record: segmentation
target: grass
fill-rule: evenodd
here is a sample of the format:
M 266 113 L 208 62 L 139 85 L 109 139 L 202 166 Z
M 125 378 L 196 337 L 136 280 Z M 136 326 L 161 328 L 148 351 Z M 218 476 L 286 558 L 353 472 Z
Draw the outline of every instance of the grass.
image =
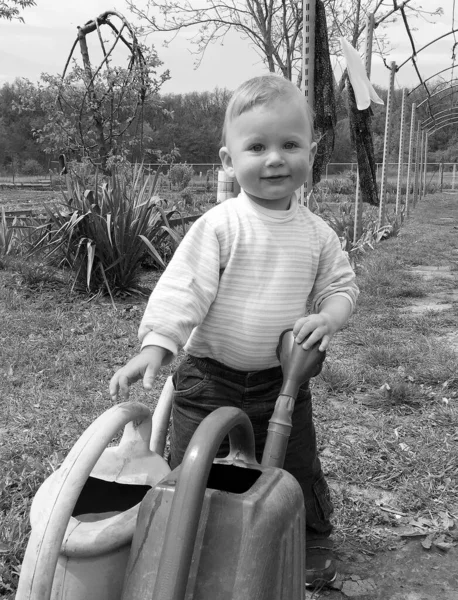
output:
M 453 280 L 423 281 L 405 270 L 416 265 L 457 264 L 455 229 L 437 224 L 438 216 L 457 215 L 451 199 L 445 196 L 429 196 L 418 206 L 398 237 L 381 242 L 374 251 L 365 254 L 357 272 L 361 293 L 358 310 L 346 328 L 336 337 L 321 375 L 313 383 L 319 447 L 335 505 L 335 537 L 340 553 L 358 549 L 370 554 L 392 545 L 398 525 L 418 515 L 435 515 L 443 511 L 458 520 L 458 354 L 443 342 L 443 335 L 458 328 L 458 309 L 416 315 L 398 310 L 418 298 L 453 289 Z M 134 297 L 116 302 L 116 310 L 108 298 L 98 297 L 89 302 L 85 296 L 69 292 L 70 284 L 64 274 L 6 256 L 0 264 L 0 374 L 3 388 L 0 398 L 0 461 L 3 469 L 0 484 L 0 597 L 12 599 L 28 534 L 28 515 L 32 498 L 41 482 L 60 464 L 84 429 L 112 404 L 107 389 L 110 376 L 138 350 L 137 329 L 147 299 Z M 174 364 L 162 371 L 151 395 L 134 386 L 131 397 L 153 407 Z M 392 507 L 408 516 L 397 519 L 379 509 L 380 499 L 387 499 Z M 152 289 L 159 274 L 151 270 L 142 281 Z
M 456 429 L 458 424 L 458 350 L 443 343 L 444 334 L 456 330 L 458 322 L 458 305 L 445 312 L 428 311 L 419 315 L 399 310 L 418 298 L 453 289 L 457 282 L 439 279 L 424 281 L 407 271 L 417 265 L 449 265 L 455 270 L 457 266 L 457 238 L 453 223 L 447 227 L 438 223 L 438 216 L 456 216 L 456 206 L 445 196 L 429 197 L 418 207 L 397 238 L 392 238 L 378 245 L 375 251 L 366 255 L 358 270 L 361 293 L 358 310 L 329 352 L 326 367 L 315 383 L 315 407 L 324 466 L 330 481 L 336 508 L 336 538 L 341 549 L 362 548 L 370 553 L 393 544 L 397 527 L 409 521 L 413 515 L 437 515 L 441 510 L 458 519 L 458 458 Z M 409 515 L 400 519 L 389 518 L 378 509 L 378 500 L 387 495 L 397 511 Z

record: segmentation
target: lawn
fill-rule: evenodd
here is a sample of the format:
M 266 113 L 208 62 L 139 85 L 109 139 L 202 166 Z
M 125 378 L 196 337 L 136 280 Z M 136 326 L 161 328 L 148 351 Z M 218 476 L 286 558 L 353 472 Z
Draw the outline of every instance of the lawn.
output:
M 450 310 L 413 313 L 407 307 L 431 294 L 451 294 L 456 287 L 456 278 L 424 279 L 408 270 L 419 265 L 451 265 L 458 272 L 458 206 L 455 198 L 445 195 L 428 196 L 416 209 L 398 237 L 384 241 L 363 256 L 356 270 L 361 291 L 359 308 L 346 328 L 335 338 L 322 374 L 313 382 L 318 438 L 324 469 L 331 486 L 335 509 L 337 551 L 348 556 L 356 549 L 371 554 L 400 543 L 399 529 L 416 519 L 435 524 L 438 535 L 443 534 L 443 543 L 454 544 L 458 535 L 443 525 L 458 518 L 458 351 L 448 337 L 458 329 L 458 300 L 453 300 Z M 107 388 L 112 373 L 138 350 L 137 329 L 147 299 L 141 296 L 117 300 L 115 309 L 109 298 L 89 298 L 70 291 L 67 274 L 20 261 L 0 260 L 0 374 L 2 383 L 0 401 L 0 458 L 3 473 L 0 485 L 0 597 L 12 599 L 28 534 L 28 515 L 32 498 L 41 482 L 59 465 L 84 429 L 112 404 Z M 137 384 L 130 397 L 153 408 L 165 381 L 175 364 L 163 370 L 151 395 L 144 393 Z M 146 270 L 142 279 L 152 289 L 160 273 Z

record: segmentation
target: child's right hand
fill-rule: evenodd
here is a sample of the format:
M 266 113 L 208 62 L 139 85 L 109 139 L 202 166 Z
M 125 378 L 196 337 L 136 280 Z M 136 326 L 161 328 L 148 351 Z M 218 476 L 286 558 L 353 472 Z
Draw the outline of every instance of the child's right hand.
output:
M 144 389 L 148 391 L 152 389 L 155 378 L 161 367 L 164 358 L 168 352 L 166 349 L 158 346 L 146 346 L 138 355 L 134 357 L 123 367 L 116 372 L 110 381 L 109 390 L 111 396 L 114 401 L 121 400 L 128 400 L 129 396 L 129 386 L 142 378 Z

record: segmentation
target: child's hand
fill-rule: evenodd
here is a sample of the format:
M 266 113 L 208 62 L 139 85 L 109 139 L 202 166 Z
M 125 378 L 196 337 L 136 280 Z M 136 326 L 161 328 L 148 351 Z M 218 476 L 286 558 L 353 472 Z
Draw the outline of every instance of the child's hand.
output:
M 293 334 L 297 343 L 300 344 L 304 341 L 303 346 L 304 350 L 311 348 L 315 343 L 321 340 L 319 348 L 320 352 L 326 350 L 332 337 L 335 332 L 332 328 L 331 323 L 331 319 L 326 314 L 313 314 L 299 319 L 295 324 L 293 328 Z M 305 340 L 308 335 L 309 337 Z
M 120 396 L 120 400 L 128 400 L 129 396 L 129 386 L 143 377 L 143 388 L 148 391 L 152 389 L 154 380 L 162 364 L 164 358 L 168 351 L 162 347 L 156 346 L 146 346 L 138 355 L 134 357 L 123 367 L 116 372 L 110 381 L 109 390 L 111 397 L 116 402 Z
M 326 350 L 330 341 L 336 332 L 343 327 L 350 317 L 352 310 L 352 305 L 348 298 L 342 295 L 336 294 L 325 299 L 322 303 L 318 314 L 312 314 L 299 319 L 294 325 L 293 332 L 297 343 L 303 343 L 303 347 L 306 351 L 317 342 L 321 340 L 319 348 L 320 352 Z M 304 342 L 305 338 L 310 334 L 309 338 Z

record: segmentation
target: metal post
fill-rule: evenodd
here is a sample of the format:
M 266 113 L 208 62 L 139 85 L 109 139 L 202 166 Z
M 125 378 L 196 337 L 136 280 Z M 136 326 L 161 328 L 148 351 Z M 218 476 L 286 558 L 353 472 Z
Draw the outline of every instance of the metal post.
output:
M 418 177 L 419 175 L 419 182 L 417 200 L 421 200 L 423 196 L 423 182 L 424 160 L 424 145 L 425 131 L 423 130 L 421 131 L 420 146 L 420 153 L 419 172 Z
M 420 137 L 419 161 L 418 172 L 418 188 L 416 200 L 418 202 L 422 197 L 423 175 L 423 162 L 424 140 L 424 132 L 425 131 L 421 130 Z
M 444 163 L 441 161 L 439 165 L 439 188 L 441 193 L 443 192 L 443 188 L 444 170 Z
M 415 160 L 414 179 L 413 202 L 413 206 L 415 206 L 417 202 L 418 196 L 419 172 L 420 148 L 421 128 L 421 124 L 419 121 L 417 125 L 416 139 Z
M 392 106 L 394 86 L 394 80 L 396 69 L 396 64 L 393 60 L 391 64 L 390 78 L 387 101 L 386 112 L 385 131 L 383 157 L 382 174 L 379 211 L 378 227 L 381 228 L 385 222 L 385 212 L 386 208 L 385 204 L 386 198 L 387 170 L 388 156 L 390 143 L 391 133 Z
M 424 152 L 423 150 L 424 163 L 423 168 L 424 166 L 423 175 L 423 185 L 422 189 L 423 189 L 422 197 L 423 199 L 426 195 L 427 181 L 427 170 L 428 148 L 429 136 L 428 132 L 425 132 L 424 141 Z
M 365 67 L 368 78 L 370 79 L 371 70 L 372 54 L 373 33 L 374 27 L 374 13 L 367 14 L 365 28 L 366 26 L 365 49 Z M 357 175 L 356 188 L 355 205 L 354 228 L 354 237 L 353 241 L 355 244 L 362 234 L 362 229 L 363 205 L 360 194 L 360 183 L 359 168 L 357 163 Z
M 409 213 L 410 205 L 410 184 L 412 165 L 413 152 L 414 138 L 415 129 L 416 111 L 416 103 L 412 103 L 412 107 L 409 144 L 408 161 L 406 184 L 405 209 L 405 216 L 407 217 Z
M 365 53 L 365 63 L 366 73 L 369 79 L 371 74 L 372 53 L 373 37 L 374 26 L 375 22 L 374 13 L 369 13 L 366 18 L 366 22 Z
M 303 40 L 302 63 L 302 89 L 312 111 L 314 110 L 314 73 L 315 51 L 315 31 L 316 9 L 316 0 L 303 0 Z M 313 172 L 311 168 L 306 183 L 301 189 L 301 203 L 304 204 L 304 194 L 306 194 L 308 207 L 310 203 L 310 197 L 313 187 Z
M 452 182 L 452 190 L 456 189 L 455 188 L 456 172 L 456 163 L 453 164 Z
M 356 186 L 355 195 L 355 204 L 354 225 L 353 238 L 353 242 L 355 245 L 362 235 L 362 215 L 363 211 L 362 202 L 360 198 L 360 182 L 359 167 L 357 170 Z
M 396 202 L 396 214 L 399 214 L 401 207 L 401 193 L 403 174 L 404 147 L 405 135 L 405 129 L 404 125 L 405 117 L 406 93 L 405 87 L 402 92 L 402 98 L 400 132 L 399 150 L 398 171 L 397 187 Z

